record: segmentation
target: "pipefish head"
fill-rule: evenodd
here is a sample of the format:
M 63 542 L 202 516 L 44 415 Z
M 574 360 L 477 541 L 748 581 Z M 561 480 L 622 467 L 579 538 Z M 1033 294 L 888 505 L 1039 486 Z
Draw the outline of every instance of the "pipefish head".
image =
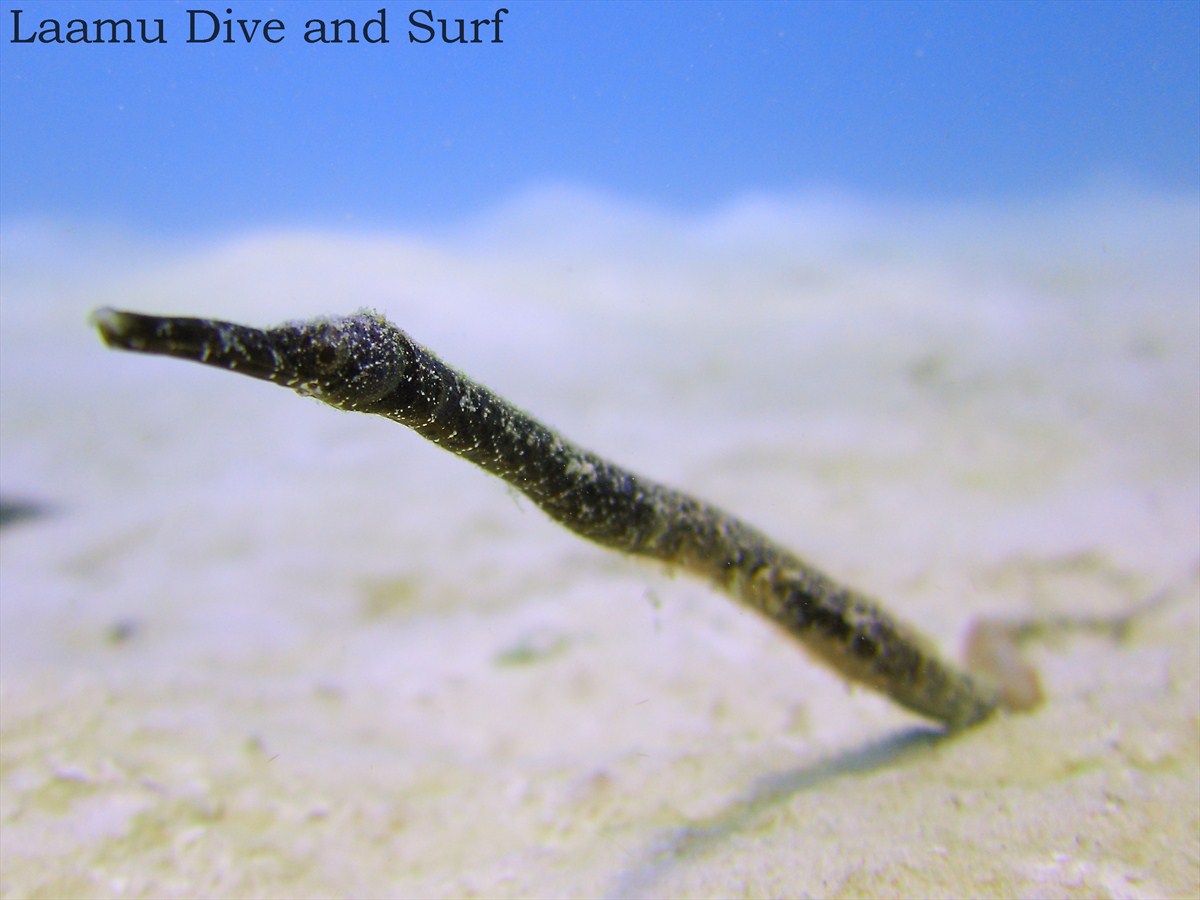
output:
M 323 318 L 291 323 L 268 331 L 276 363 L 276 370 L 268 379 L 321 400 L 330 405 L 350 411 L 372 412 L 379 400 L 394 390 L 402 377 L 408 358 L 405 336 L 381 316 L 369 311 L 361 311 L 351 316 Z
M 282 385 L 346 410 L 370 412 L 400 382 L 411 354 L 411 343 L 403 333 L 374 312 L 362 311 L 351 316 L 298 321 L 265 330 L 220 320 L 149 315 L 105 308 L 95 311 L 89 319 L 108 346 L 130 351 L 186 359 Z

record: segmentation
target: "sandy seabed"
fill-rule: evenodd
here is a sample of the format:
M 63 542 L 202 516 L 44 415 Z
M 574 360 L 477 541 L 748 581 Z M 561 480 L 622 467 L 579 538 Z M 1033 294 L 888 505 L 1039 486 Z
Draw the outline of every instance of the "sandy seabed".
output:
M 1020 205 L 945 209 L 872 205 L 830 197 L 746 200 L 707 216 L 674 217 L 578 192 L 541 191 L 442 235 L 265 231 L 197 244 L 105 236 L 99 229 L 42 222 L 8 226 L 3 237 L 0 365 L 0 894 L 6 897 L 828 896 L 1190 897 L 1200 890 L 1200 200 L 1117 192 Z M 455 365 L 596 451 L 731 510 L 917 624 L 950 654 L 977 617 L 1113 615 L 1165 588 L 1166 600 L 1119 639 L 1097 634 L 1055 638 L 1032 649 L 1048 698 L 1036 713 L 1001 718 L 953 738 L 821 669 L 771 626 L 699 582 L 592 547 L 560 529 L 512 490 L 390 422 L 335 411 L 270 386 L 196 366 L 105 351 L 84 320 L 99 305 L 265 323 L 373 306 Z

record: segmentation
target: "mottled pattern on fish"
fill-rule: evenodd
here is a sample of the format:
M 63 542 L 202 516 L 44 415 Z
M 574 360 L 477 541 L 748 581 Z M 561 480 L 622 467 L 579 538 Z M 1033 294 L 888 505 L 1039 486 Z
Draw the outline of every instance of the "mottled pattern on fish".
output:
M 376 414 L 392 419 L 502 479 L 525 494 L 551 518 L 582 537 L 621 552 L 654 558 L 709 580 L 733 598 L 769 618 L 820 659 L 850 680 L 876 689 L 904 707 L 956 729 L 977 723 L 1008 702 L 989 678 L 976 676 L 943 661 L 930 644 L 868 597 L 841 584 L 737 518 L 698 499 L 634 473 L 580 447 L 484 387 L 450 367 L 382 317 L 368 311 L 341 318 L 323 318 L 262 330 L 221 321 L 151 316 L 103 308 L 92 316 L 106 344 L 122 349 L 185 358 L 274 382 L 344 410 Z

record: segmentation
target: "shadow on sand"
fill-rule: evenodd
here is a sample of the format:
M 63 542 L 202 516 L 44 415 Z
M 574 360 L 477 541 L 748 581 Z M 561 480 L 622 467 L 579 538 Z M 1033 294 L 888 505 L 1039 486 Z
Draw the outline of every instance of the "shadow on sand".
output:
M 611 897 L 632 898 L 657 895 L 656 884 L 674 867 L 701 856 L 733 835 L 752 826 L 769 810 L 785 803 L 797 794 L 823 787 L 840 778 L 872 772 L 891 767 L 940 743 L 949 737 L 948 732 L 918 726 L 807 766 L 767 774 L 758 778 L 742 796 L 731 801 L 724 810 L 708 818 L 688 825 L 667 829 L 651 841 L 639 860 L 628 869 L 608 893 Z

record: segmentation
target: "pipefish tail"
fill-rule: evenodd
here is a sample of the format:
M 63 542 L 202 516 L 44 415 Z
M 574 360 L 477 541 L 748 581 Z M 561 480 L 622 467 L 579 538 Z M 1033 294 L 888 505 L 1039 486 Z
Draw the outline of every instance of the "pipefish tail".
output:
M 989 675 L 972 673 L 943 661 L 929 642 L 871 598 L 841 584 L 741 520 L 694 497 L 637 475 L 579 446 L 448 365 L 382 317 L 371 312 L 291 323 L 263 330 L 223 321 L 148 315 L 105 308 L 90 317 L 107 346 L 125 350 L 187 359 L 279 384 L 343 410 L 381 415 L 405 426 L 517 488 L 557 522 L 582 537 L 616 551 L 657 559 L 706 579 L 738 601 L 766 616 L 845 678 L 881 692 L 904 707 L 956 730 L 980 722 L 997 710 L 1016 706 Z

